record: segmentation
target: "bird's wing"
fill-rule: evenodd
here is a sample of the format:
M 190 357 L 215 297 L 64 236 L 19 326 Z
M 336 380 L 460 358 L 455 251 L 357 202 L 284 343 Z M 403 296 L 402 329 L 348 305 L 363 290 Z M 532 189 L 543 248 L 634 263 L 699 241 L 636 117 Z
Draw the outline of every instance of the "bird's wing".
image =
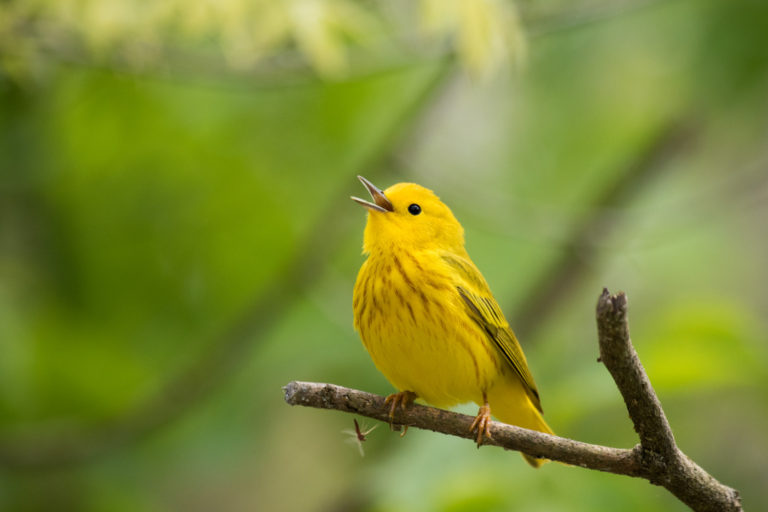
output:
M 498 348 L 524 384 L 524 388 L 535 407 L 543 413 L 537 388 L 529 369 L 522 348 L 500 309 L 481 273 L 469 259 L 450 253 L 444 253 L 441 258 L 454 270 L 458 281 L 456 288 L 467 307 L 468 313 L 477 324 L 483 329 Z

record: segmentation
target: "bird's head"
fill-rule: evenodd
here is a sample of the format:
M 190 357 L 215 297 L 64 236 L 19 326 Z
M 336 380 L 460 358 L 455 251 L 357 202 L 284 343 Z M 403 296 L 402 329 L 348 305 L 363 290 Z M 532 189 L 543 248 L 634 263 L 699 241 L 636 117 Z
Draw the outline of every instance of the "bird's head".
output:
M 357 176 L 370 193 L 373 203 L 353 196 L 352 199 L 369 210 L 363 245 L 364 252 L 388 251 L 398 247 L 408 250 L 441 249 L 459 253 L 463 252 L 464 242 L 464 234 L 463 229 L 450 210 L 432 191 L 419 185 L 411 183 L 398 183 L 382 191 L 365 178 Z

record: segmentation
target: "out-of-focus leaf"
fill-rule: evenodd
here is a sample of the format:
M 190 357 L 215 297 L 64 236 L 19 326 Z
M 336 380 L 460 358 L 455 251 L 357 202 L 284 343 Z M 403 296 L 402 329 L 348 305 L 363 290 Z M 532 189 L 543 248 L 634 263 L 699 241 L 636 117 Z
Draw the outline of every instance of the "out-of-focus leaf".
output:
M 360 3 L 349 0 L 202 0 L 191 4 L 180 0 L 163 0 L 141 4 L 125 0 L 27 0 L 6 2 L 0 17 L 0 54 L 9 70 L 21 76 L 16 70 L 63 60 L 104 65 L 118 64 L 141 70 L 175 65 L 181 53 L 182 68 L 199 58 L 204 62 L 212 57 L 233 70 L 248 70 L 260 65 L 296 63 L 297 54 L 324 78 L 340 78 L 350 70 L 350 51 L 361 53 L 358 62 L 370 62 L 386 53 L 392 61 L 392 41 L 409 39 L 396 32 L 404 29 L 385 15 L 376 3 Z M 457 52 L 464 67 L 477 76 L 490 77 L 507 62 L 522 55 L 523 45 L 522 32 L 514 4 L 504 0 L 422 0 L 423 21 L 419 46 L 433 46 L 431 39 L 450 41 L 449 49 Z M 16 63 L 5 54 L 11 54 L 22 62 Z M 407 16 L 415 17 L 413 10 L 407 10 Z
M 492 75 L 505 63 L 522 59 L 525 49 L 525 41 L 514 4 L 501 0 L 422 0 L 422 15 L 423 25 L 426 32 L 449 38 L 455 46 L 461 62 L 473 75 L 486 78 Z

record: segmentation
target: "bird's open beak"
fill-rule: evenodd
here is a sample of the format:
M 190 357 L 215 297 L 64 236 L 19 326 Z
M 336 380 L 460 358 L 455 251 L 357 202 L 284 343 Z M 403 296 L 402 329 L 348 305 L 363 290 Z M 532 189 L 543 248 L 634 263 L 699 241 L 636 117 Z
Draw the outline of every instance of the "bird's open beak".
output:
M 351 196 L 352 200 L 362 205 L 371 210 L 381 212 L 393 212 L 393 205 L 380 189 L 378 188 L 365 178 L 359 175 L 358 178 L 367 189 L 371 196 L 374 202 L 372 203 L 357 197 Z

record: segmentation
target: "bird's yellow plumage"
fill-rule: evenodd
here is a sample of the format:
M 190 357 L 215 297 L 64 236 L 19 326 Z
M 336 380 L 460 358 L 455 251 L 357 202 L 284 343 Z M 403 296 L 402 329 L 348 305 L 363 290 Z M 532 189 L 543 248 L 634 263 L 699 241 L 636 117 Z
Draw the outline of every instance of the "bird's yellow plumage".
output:
M 352 198 L 369 209 L 363 247 L 368 257 L 361 268 L 354 289 L 354 325 L 376 366 L 400 393 L 389 397 L 393 406 L 405 405 L 416 396 L 439 408 L 472 401 L 481 406 L 473 428 L 477 429 L 479 442 L 488 434 L 487 427 L 491 411 L 500 421 L 552 434 L 542 417 L 538 392 L 521 348 L 483 277 L 465 251 L 463 229 L 450 210 L 433 192 L 416 184 L 399 183 L 382 192 L 365 179 L 360 178 L 372 195 L 373 203 L 356 198 Z M 541 465 L 541 460 L 525 457 L 534 466 Z

